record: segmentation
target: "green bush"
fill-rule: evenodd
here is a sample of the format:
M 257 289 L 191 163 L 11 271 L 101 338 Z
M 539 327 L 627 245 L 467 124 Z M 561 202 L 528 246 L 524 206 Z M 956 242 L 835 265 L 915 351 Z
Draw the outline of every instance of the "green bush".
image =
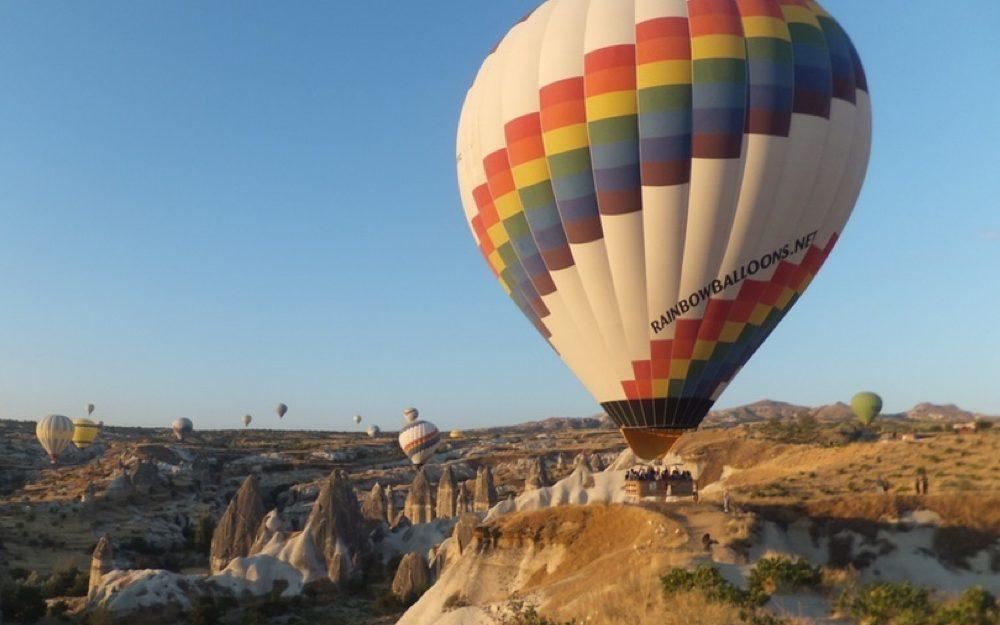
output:
M 780 556 L 760 559 L 752 569 L 748 578 L 748 582 L 750 589 L 762 594 L 772 594 L 776 592 L 786 592 L 796 590 L 814 588 L 819 585 L 821 578 L 820 569 L 811 565 L 806 559 L 800 558 L 794 561 L 786 557 Z
M 522 601 L 514 600 L 507 603 L 507 612 L 503 615 L 499 621 L 500 625 L 574 625 L 575 621 L 556 622 L 539 615 L 535 606 Z
M 0 588 L 0 603 L 5 621 L 12 621 L 26 625 L 32 624 L 46 614 L 46 604 L 39 588 L 16 581 L 12 581 Z
M 1000 608 L 995 597 L 980 587 L 974 587 L 965 591 L 958 600 L 943 604 L 936 601 L 930 591 L 904 583 L 878 583 L 863 587 L 848 587 L 837 601 L 838 610 L 865 625 L 1000 625 Z
M 75 565 L 68 568 L 53 572 L 47 581 L 42 585 L 41 590 L 43 597 L 47 599 L 63 596 L 87 596 L 89 581 L 89 572 L 82 572 Z
M 679 592 L 700 591 L 708 601 L 746 608 L 755 608 L 763 605 L 770 597 L 766 594 L 761 592 L 759 588 L 746 590 L 742 590 L 724 579 L 718 569 L 708 565 L 700 565 L 693 572 L 682 568 L 674 568 L 661 578 L 661 583 L 663 590 L 668 596 Z

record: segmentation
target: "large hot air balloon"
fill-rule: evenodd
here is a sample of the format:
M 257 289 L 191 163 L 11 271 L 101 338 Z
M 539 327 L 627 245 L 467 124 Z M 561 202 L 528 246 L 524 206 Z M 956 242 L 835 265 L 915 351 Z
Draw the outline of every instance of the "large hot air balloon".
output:
M 838 23 L 815 2 L 798 0 L 549 0 L 512 28 L 486 59 L 466 97 L 456 137 L 459 185 L 468 222 L 481 252 L 508 295 L 609 414 L 637 455 L 648 459 L 664 454 L 684 431 L 697 427 L 717 398 L 805 290 L 836 243 L 859 194 L 870 152 L 871 117 L 866 78 L 853 45 Z
M 412 423 L 416 421 L 419 416 L 419 412 L 417 408 L 411 407 L 407 407 L 403 412 L 404 418 L 407 423 Z
M 95 405 L 92 403 L 89 403 L 85 404 L 85 409 L 88 415 L 92 415 L 95 409 Z
M 247 414 L 242 417 L 242 420 L 244 427 L 248 427 L 252 421 L 252 416 L 248 414 Z
M 353 420 L 355 424 L 360 424 L 362 420 L 362 419 L 361 415 L 357 414 L 353 415 Z
M 376 425 L 370 425 L 367 429 L 367 435 L 371 438 L 376 438 L 380 436 L 381 432 L 380 428 Z
M 275 412 L 279 418 L 279 419 L 283 418 L 286 413 L 287 413 L 288 409 L 287 405 L 283 403 L 278 403 L 275 407 Z
M 95 440 L 100 431 L 101 426 L 87 418 L 81 418 L 73 420 L 74 431 L 72 437 L 72 442 L 78 449 L 83 450 L 89 447 Z
M 418 420 L 408 423 L 399 433 L 399 444 L 403 451 L 409 458 L 414 465 L 421 466 L 433 456 L 440 442 L 440 434 L 436 426 L 428 421 Z
M 193 431 L 193 424 L 191 420 L 187 418 L 179 418 L 172 423 L 172 429 L 175 436 L 179 441 L 184 441 Z
M 863 425 L 869 426 L 881 411 L 883 404 L 881 397 L 873 392 L 859 392 L 852 397 L 851 404 L 852 411 Z
M 52 464 L 56 464 L 59 454 L 66 449 L 73 437 L 74 431 L 73 422 L 66 416 L 51 414 L 41 418 L 36 425 L 36 436 L 41 445 L 48 455 Z

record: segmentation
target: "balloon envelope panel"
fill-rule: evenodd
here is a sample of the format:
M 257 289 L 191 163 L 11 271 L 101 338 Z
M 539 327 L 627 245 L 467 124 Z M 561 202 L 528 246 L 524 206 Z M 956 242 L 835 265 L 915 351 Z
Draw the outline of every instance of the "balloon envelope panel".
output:
M 418 420 L 410 423 L 402 429 L 399 435 L 399 444 L 403 451 L 415 465 L 421 465 L 433 456 L 440 442 L 440 434 L 437 427 L 430 422 Z
M 178 440 L 182 441 L 193 432 L 193 424 L 191 420 L 187 418 L 182 418 L 175 420 L 172 424 L 172 430 L 175 436 Z
M 54 464 L 61 451 L 65 450 L 73 438 L 74 430 L 73 422 L 65 416 L 59 415 L 47 415 L 39 420 L 36 426 L 36 436 L 39 442 Z
M 855 48 L 839 24 L 815 2 L 803 0 L 549 0 L 514 27 L 487 57 L 466 97 L 456 138 L 459 185 L 467 220 L 481 254 L 509 297 L 624 431 L 629 442 L 653 448 L 669 445 L 677 436 L 641 437 L 641 431 L 695 428 L 724 389 L 798 299 L 831 252 L 853 208 L 866 171 L 871 139 L 871 114 L 865 75 Z
M 88 448 L 95 440 L 100 430 L 100 426 L 90 419 L 82 418 L 73 421 L 74 429 L 72 440 L 73 444 L 78 448 L 82 450 Z

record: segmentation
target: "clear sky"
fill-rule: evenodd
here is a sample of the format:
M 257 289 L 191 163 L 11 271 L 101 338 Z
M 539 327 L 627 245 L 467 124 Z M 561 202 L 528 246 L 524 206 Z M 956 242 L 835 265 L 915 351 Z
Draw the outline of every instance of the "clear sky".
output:
M 594 414 L 600 409 L 501 292 L 472 243 L 460 206 L 454 171 L 454 135 L 462 99 L 484 55 L 533 1 L 372 2 L 8 2 L 0 4 L 0 417 L 31 418 L 53 411 L 77 417 L 89 400 L 107 423 L 157 425 L 188 415 L 201 427 L 234 427 L 247 411 L 263 426 L 278 424 L 270 409 L 279 400 L 292 407 L 282 426 L 349 430 L 354 411 L 385 428 L 397 428 L 402 407 L 413 404 L 442 427 L 473 427 L 549 416 Z M 867 69 L 875 114 L 874 152 L 862 198 L 839 246 L 807 294 L 722 397 L 720 407 L 769 398 L 812 404 L 845 400 L 862 387 L 880 391 L 890 412 L 927 400 L 1000 414 L 1000 127 L 998 101 L 1000 6 L 994 1 L 828 0 L 826 5 L 854 39 Z

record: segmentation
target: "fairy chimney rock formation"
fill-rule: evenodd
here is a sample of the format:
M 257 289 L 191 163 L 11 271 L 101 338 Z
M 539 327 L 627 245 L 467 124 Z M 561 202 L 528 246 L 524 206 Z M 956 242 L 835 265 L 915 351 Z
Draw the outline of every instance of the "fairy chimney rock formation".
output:
M 469 481 L 464 481 L 458 484 L 455 508 L 456 508 L 456 514 L 472 512 L 472 500 L 473 498 L 470 492 Z
M 346 472 L 337 469 L 323 484 L 303 530 L 304 538 L 311 542 L 322 556 L 326 566 L 328 579 L 337 585 L 362 579 L 364 568 L 372 552 L 372 546 L 358 502 Z
M 450 518 L 456 516 L 457 487 L 449 465 L 445 465 L 442 470 L 438 485 L 437 491 L 436 514 L 438 518 Z
M 232 559 L 249 555 L 257 537 L 258 530 L 265 515 L 265 511 L 259 488 L 259 479 L 254 475 L 249 475 L 229 503 L 212 536 L 210 556 L 211 572 L 216 573 L 224 569 Z
M 528 475 L 525 481 L 525 490 L 535 490 L 550 485 L 549 479 L 544 459 L 541 457 L 535 457 L 531 463 L 528 470 Z
M 385 493 L 386 495 L 386 520 L 390 527 L 395 527 L 398 514 L 396 509 L 395 494 L 391 484 L 387 486 Z
M 102 576 L 114 569 L 114 556 L 112 544 L 108 536 L 104 535 L 99 540 L 95 548 L 92 556 L 88 589 L 88 599 L 93 599 L 100 584 Z
M 398 567 L 391 586 L 392 592 L 400 601 L 406 603 L 422 594 L 430 585 L 430 574 L 428 562 L 422 554 L 414 552 L 410 552 L 403 557 Z
M 387 514 L 386 495 L 380 483 L 376 482 L 362 506 L 362 514 L 365 519 L 378 522 L 387 522 Z
M 481 465 L 477 471 L 473 507 L 475 512 L 486 512 L 496 504 L 497 500 L 497 493 L 493 479 L 492 471 L 489 465 Z
M 132 491 L 141 495 L 149 495 L 159 490 L 161 483 L 160 477 L 155 464 L 147 461 L 141 461 L 136 468 L 131 478 Z
M 435 513 L 430 484 L 423 470 L 418 469 L 411 485 L 405 502 L 404 515 L 414 524 L 428 523 L 432 521 Z

